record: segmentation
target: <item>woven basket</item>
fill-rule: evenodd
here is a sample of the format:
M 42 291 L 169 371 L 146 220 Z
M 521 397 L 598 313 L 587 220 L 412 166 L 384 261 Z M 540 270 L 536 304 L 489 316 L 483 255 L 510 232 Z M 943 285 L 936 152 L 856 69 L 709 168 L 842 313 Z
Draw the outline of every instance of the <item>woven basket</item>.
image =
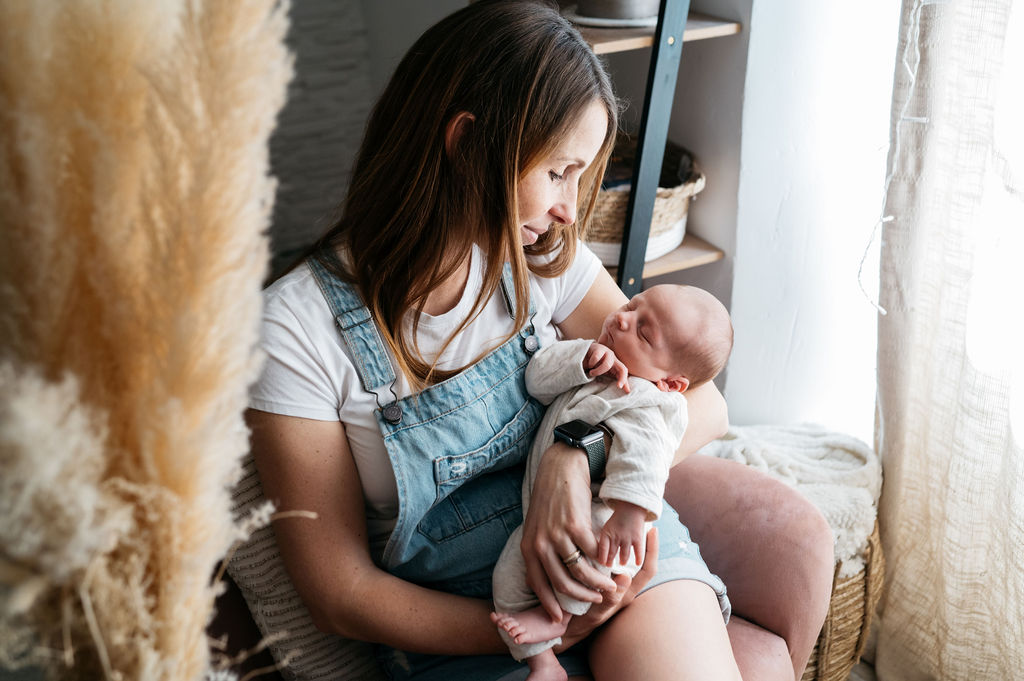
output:
M 670 142 L 666 148 L 661 176 L 656 194 L 645 260 L 650 261 L 676 248 L 683 241 L 690 199 L 704 189 L 706 177 L 699 171 L 688 152 Z M 628 183 L 599 191 L 593 219 L 584 239 L 606 266 L 616 266 L 621 245 L 628 203 L 631 192 Z M 635 146 L 629 147 L 629 140 L 618 144 L 611 163 L 631 169 Z M 686 175 L 681 181 L 675 171 L 684 167 Z
M 864 569 L 854 576 L 839 579 L 841 563 L 837 564 L 828 614 L 801 681 L 847 681 L 851 672 L 864 650 L 870 630 L 871 621 L 880 595 L 884 577 L 884 561 L 877 522 L 868 540 Z

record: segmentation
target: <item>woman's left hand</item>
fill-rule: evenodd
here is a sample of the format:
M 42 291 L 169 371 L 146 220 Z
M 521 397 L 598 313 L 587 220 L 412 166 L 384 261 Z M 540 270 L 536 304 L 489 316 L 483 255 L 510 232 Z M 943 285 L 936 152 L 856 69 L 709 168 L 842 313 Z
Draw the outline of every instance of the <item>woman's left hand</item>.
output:
M 597 539 L 593 532 L 591 516 L 591 495 L 587 457 L 582 455 L 580 450 L 557 441 L 545 452 L 536 475 L 529 508 L 524 523 L 521 547 L 526 566 L 527 582 L 547 612 L 556 620 L 561 621 L 562 613 L 554 590 L 579 600 L 599 604 L 605 600 L 602 593 L 616 592 L 618 585 L 596 569 L 585 559 L 577 560 L 568 566 L 563 562 L 578 550 L 595 560 L 597 556 Z

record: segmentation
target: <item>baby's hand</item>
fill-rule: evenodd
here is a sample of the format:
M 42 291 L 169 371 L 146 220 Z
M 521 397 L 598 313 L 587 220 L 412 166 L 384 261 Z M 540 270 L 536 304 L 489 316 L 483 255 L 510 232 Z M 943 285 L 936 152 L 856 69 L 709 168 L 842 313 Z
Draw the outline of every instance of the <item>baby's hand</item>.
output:
M 588 350 L 582 365 L 592 379 L 608 373 L 616 382 L 619 388 L 628 393 L 630 389 L 628 381 L 628 371 L 624 364 L 618 359 L 610 348 L 595 341 Z
M 620 564 L 628 563 L 631 548 L 638 565 L 642 565 L 645 557 L 646 536 L 644 525 L 648 517 L 647 510 L 639 506 L 615 499 L 612 503 L 614 507 L 613 513 L 601 531 L 598 548 L 598 561 L 607 567 L 611 567 L 617 558 Z

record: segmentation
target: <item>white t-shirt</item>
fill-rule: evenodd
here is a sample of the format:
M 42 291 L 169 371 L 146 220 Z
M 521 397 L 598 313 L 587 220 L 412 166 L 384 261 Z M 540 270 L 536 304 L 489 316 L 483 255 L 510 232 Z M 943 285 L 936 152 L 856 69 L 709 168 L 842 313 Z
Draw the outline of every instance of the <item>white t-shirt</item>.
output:
M 261 346 L 267 357 L 261 377 L 250 389 L 249 405 L 254 409 L 284 415 L 344 423 L 365 496 L 368 528 L 371 539 L 383 536 L 391 531 L 398 511 L 397 488 L 374 410 L 394 400 L 387 385 L 378 390 L 378 397 L 364 390 L 345 343 L 334 322 L 333 315 L 308 266 L 302 265 L 270 286 L 264 293 L 265 300 L 261 330 Z M 536 314 L 533 320 L 542 347 L 557 338 L 556 326 L 574 311 L 592 284 L 601 266 L 596 256 L 583 244 L 578 242 L 576 259 L 562 276 L 551 279 L 529 275 L 531 298 Z M 514 326 L 501 293 L 497 292 L 489 301 L 480 315 L 449 345 L 439 363 L 441 370 L 467 365 L 486 349 L 493 349 Z M 483 252 L 474 245 L 468 280 L 461 301 L 451 310 L 439 316 L 421 315 L 418 332 L 419 349 L 430 360 L 470 311 L 482 284 Z M 412 392 L 403 376 L 399 375 L 393 389 L 399 399 Z

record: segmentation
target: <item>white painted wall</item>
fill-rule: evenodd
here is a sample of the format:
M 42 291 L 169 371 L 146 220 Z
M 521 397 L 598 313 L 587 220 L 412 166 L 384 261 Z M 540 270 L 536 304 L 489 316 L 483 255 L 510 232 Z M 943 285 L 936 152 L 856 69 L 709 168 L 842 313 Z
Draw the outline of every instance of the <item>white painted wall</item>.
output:
M 888 144 L 890 100 L 899 22 L 899 3 L 892 0 L 866 0 L 853 4 L 806 0 L 779 2 L 755 0 L 750 19 L 750 34 L 743 103 L 737 224 L 733 267 L 732 308 L 737 337 L 725 393 L 734 423 L 790 423 L 812 421 L 872 441 L 875 392 L 876 311 L 869 299 L 877 289 L 877 242 L 869 255 L 860 280 L 858 274 L 880 210 Z

